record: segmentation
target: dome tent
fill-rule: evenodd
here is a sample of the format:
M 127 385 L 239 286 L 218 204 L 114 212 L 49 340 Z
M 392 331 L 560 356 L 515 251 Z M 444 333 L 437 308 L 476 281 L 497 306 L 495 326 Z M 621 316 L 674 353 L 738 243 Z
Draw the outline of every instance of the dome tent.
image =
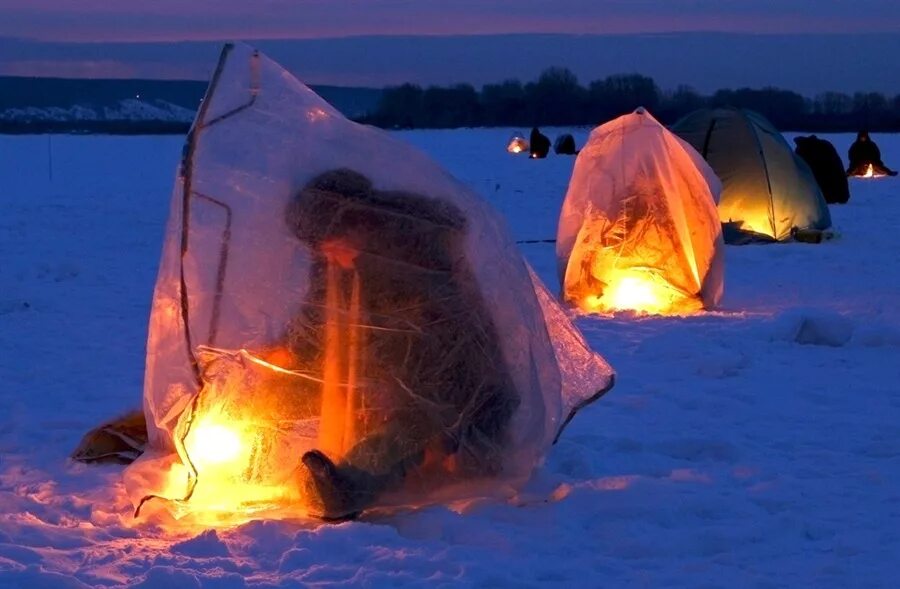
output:
M 578 156 L 562 209 L 556 243 L 563 299 L 585 311 L 635 310 L 656 313 L 690 313 L 716 306 L 723 292 L 723 242 L 715 203 L 721 186 L 710 168 L 690 146 L 671 133 L 642 108 L 631 114 L 622 116 L 595 129 Z
M 725 226 L 725 240 L 729 243 L 741 243 L 749 240 L 766 241 L 790 241 L 794 230 L 810 229 L 823 230 L 831 226 L 830 214 L 823 196 L 809 167 L 794 153 L 785 139 L 771 123 L 758 113 L 731 108 L 698 110 L 686 116 L 671 127 L 673 131 L 693 146 L 709 163 L 722 182 L 723 191 L 719 205 L 719 216 Z
M 244 45 L 226 45 L 187 140 L 173 195 L 149 325 L 144 401 L 150 446 L 126 472 L 126 488 L 140 516 L 171 516 L 202 524 L 234 523 L 260 517 L 346 517 L 372 507 L 472 496 L 526 479 L 577 410 L 612 387 L 613 371 L 586 343 L 527 266 L 494 210 L 423 154 L 379 130 L 350 122 L 271 60 Z

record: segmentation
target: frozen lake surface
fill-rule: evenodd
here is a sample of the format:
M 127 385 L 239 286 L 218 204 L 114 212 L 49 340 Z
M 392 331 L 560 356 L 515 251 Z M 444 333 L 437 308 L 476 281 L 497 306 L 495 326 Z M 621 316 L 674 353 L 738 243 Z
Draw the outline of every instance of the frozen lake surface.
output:
M 181 137 L 0 136 L 0 528 L 0 588 L 144 587 L 161 589 L 386 586 L 520 587 L 896 587 L 895 559 L 900 553 L 900 305 L 900 178 L 851 181 L 851 202 L 831 209 L 838 238 L 823 244 L 727 247 L 725 295 L 721 311 L 685 318 L 589 317 L 578 321 L 590 342 L 619 372 L 613 392 L 579 414 L 516 504 L 476 503 L 458 511 L 436 506 L 413 513 L 330 526 L 261 522 L 180 539 L 130 525 L 130 509 L 122 497 L 119 468 L 77 466 L 66 459 L 83 434 L 102 420 L 140 405 L 147 320 L 171 189 L 182 142 Z M 397 134 L 426 151 L 502 211 L 516 239 L 552 239 L 574 158 L 554 156 L 539 162 L 509 155 L 503 149 L 513 130 L 407 131 Z M 521 250 L 552 289 L 558 289 L 553 244 L 527 244 Z M 876 136 L 888 165 L 900 166 L 900 136 Z M 852 135 L 828 136 L 845 155 Z M 574 130 L 580 145 L 588 131 Z

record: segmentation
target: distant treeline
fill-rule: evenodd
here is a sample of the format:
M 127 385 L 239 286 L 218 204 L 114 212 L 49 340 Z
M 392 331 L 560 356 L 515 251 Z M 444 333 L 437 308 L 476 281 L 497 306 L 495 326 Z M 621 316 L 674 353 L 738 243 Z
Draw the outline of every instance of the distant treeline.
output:
M 652 78 L 637 74 L 615 75 L 582 86 L 572 72 L 564 68 L 551 68 L 544 71 L 536 81 L 524 84 L 517 80 L 485 85 L 479 93 L 472 85 L 462 84 L 450 87 L 422 87 L 410 84 L 386 88 L 375 111 L 363 118 L 364 122 L 387 128 L 448 128 L 478 126 L 509 126 L 518 127 L 584 125 L 596 125 L 644 106 L 663 123 L 670 124 L 682 116 L 698 108 L 729 106 L 752 109 L 766 116 L 779 128 L 784 130 L 829 132 L 854 131 L 864 128 L 873 131 L 900 131 L 900 95 L 891 97 L 878 93 L 856 93 L 852 95 L 830 91 L 810 99 L 792 91 L 775 88 L 720 90 L 711 95 L 702 95 L 688 86 L 680 86 L 673 91 L 662 91 Z

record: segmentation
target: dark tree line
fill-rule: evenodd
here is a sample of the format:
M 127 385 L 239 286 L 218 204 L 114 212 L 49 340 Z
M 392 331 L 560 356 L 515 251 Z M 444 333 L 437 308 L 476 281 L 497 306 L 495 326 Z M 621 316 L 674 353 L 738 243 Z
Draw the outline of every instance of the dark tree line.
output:
M 652 78 L 636 74 L 614 75 L 582 86 L 572 72 L 564 68 L 551 68 L 544 71 L 536 81 L 524 84 L 517 80 L 485 85 L 480 92 L 467 83 L 445 88 L 434 86 L 426 88 L 410 84 L 385 89 L 377 108 L 362 121 L 387 128 L 448 128 L 474 126 L 509 126 L 522 127 L 558 125 L 594 125 L 632 111 L 639 106 L 647 107 L 661 122 L 668 124 L 698 108 L 728 106 L 753 109 L 764 115 L 780 129 L 802 131 L 853 131 L 864 128 L 874 131 L 900 131 L 900 96 L 887 97 L 879 93 L 856 93 L 852 95 L 830 91 L 810 99 L 792 91 L 775 88 L 723 90 L 704 96 L 688 86 L 680 86 L 672 91 L 662 91 Z

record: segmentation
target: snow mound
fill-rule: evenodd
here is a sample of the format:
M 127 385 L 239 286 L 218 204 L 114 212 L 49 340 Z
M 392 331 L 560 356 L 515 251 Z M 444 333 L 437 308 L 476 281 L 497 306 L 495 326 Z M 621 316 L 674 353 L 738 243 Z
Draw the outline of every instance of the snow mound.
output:
M 171 549 L 173 553 L 199 558 L 226 557 L 230 556 L 228 548 L 219 538 L 215 530 L 208 530 L 193 538 L 173 545 Z
M 897 588 L 895 559 L 900 552 L 900 361 L 900 272 L 894 227 L 900 225 L 900 179 L 851 180 L 851 202 L 831 209 L 842 238 L 828 243 L 726 248 L 726 290 L 721 312 L 683 318 L 578 318 L 587 340 L 620 371 L 615 393 L 583 409 L 516 502 L 433 508 L 323 528 L 296 522 L 256 522 L 210 535 L 169 536 L 153 528 L 134 527 L 130 503 L 119 498 L 121 469 L 72 466 L 65 459 L 88 428 L 140 404 L 148 316 L 172 176 L 184 141 L 182 137 L 69 136 L 0 137 L 0 392 L 0 589 L 181 589 L 340 587 L 673 587 L 856 587 Z M 512 129 L 399 132 L 398 137 L 421 147 L 502 210 L 516 239 L 552 238 L 574 160 L 552 155 L 544 160 L 510 157 L 504 147 Z M 556 282 L 556 258 L 552 244 L 536 243 L 519 246 L 545 282 Z M 900 162 L 900 135 L 877 137 L 887 163 Z M 855 136 L 828 135 L 843 155 Z M 547 134 L 572 133 L 583 144 L 587 129 L 558 129 Z
M 849 343 L 853 335 L 854 329 L 853 321 L 835 312 L 816 309 L 794 309 L 783 314 L 776 319 L 775 339 L 805 345 L 841 347 Z

